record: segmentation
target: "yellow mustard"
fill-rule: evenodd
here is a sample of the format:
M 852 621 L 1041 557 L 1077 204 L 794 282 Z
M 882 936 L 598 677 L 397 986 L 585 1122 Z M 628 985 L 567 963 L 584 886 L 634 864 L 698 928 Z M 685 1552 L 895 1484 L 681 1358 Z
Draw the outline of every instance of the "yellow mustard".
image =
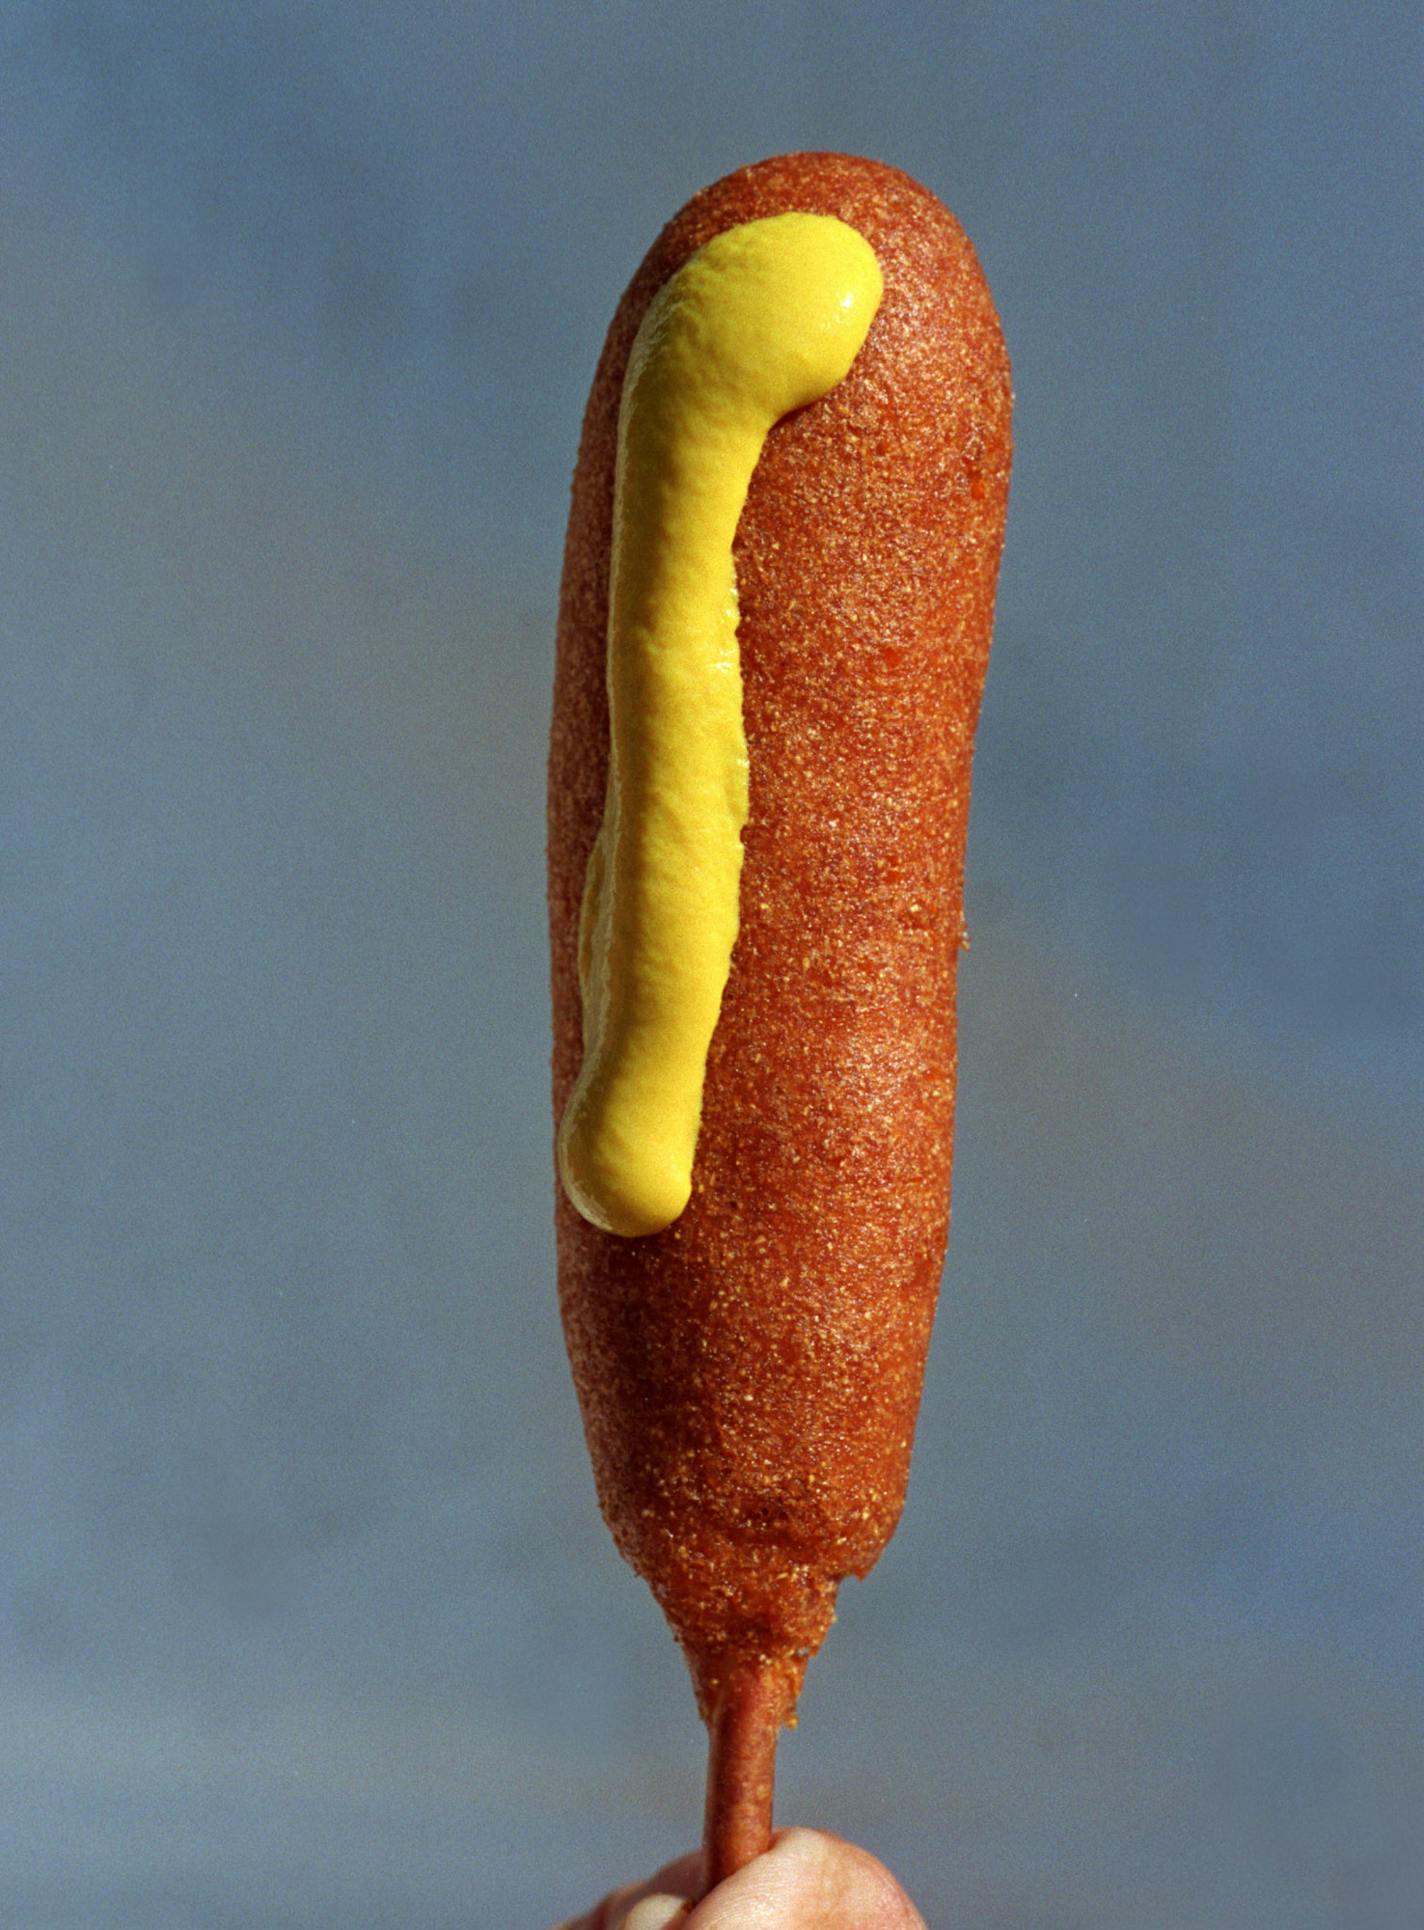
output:
M 788 213 L 735 226 L 699 249 L 655 296 L 633 345 L 621 399 L 608 624 L 610 759 L 604 817 L 588 868 L 579 935 L 585 1057 L 558 1134 L 560 1174 L 571 1202 L 594 1225 L 624 1237 L 649 1234 L 672 1224 L 689 1202 L 707 1056 L 738 932 L 742 832 L 748 809 L 748 761 L 742 719 L 733 539 L 764 439 L 780 417 L 819 398 L 845 378 L 882 299 L 882 280 L 874 252 L 858 232 L 831 216 Z

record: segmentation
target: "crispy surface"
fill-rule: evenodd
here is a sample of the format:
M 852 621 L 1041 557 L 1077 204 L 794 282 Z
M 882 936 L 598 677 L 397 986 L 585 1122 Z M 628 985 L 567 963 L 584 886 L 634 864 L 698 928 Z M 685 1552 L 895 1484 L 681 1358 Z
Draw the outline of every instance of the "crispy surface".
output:
M 548 803 L 556 1120 L 581 1061 L 576 932 L 585 868 L 602 813 L 607 761 L 605 666 L 608 565 L 619 393 L 632 340 L 650 298 L 695 248 L 734 223 L 794 209 L 840 216 L 872 242 L 886 280 L 882 307 L 849 377 L 829 395 L 772 429 L 736 539 L 745 725 L 751 765 L 739 936 L 709 1060 L 691 1206 L 666 1232 L 633 1241 L 599 1233 L 558 1196 L 559 1287 L 565 1330 L 603 1511 L 622 1553 L 649 1581 L 687 1653 L 705 1710 L 732 1661 L 759 1658 L 783 1678 L 789 1703 L 830 1622 L 838 1580 L 873 1566 L 900 1514 L 948 1223 L 955 1073 L 955 996 L 972 740 L 985 673 L 1009 476 L 1010 376 L 997 318 L 971 246 L 949 212 L 908 177 L 875 163 L 833 155 L 788 155 L 733 174 L 694 197 L 659 236 L 616 311 L 591 392 L 574 482 L 560 608 Z

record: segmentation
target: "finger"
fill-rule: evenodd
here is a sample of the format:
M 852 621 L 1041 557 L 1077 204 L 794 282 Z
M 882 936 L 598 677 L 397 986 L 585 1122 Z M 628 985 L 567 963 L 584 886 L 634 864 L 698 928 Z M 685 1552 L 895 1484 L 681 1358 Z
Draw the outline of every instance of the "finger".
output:
M 665 1894 L 648 1895 L 637 1902 L 615 1930 L 666 1930 L 685 1924 L 690 1905 L 687 1899 Z
M 888 1870 L 867 1852 L 826 1833 L 794 1828 L 778 1834 L 771 1849 L 718 1886 L 685 1920 L 685 1930 L 925 1930 L 925 1922 Z
M 696 1851 L 665 1865 L 644 1883 L 624 1885 L 607 1896 L 589 1913 L 555 1926 L 555 1930 L 662 1930 L 663 1925 L 680 1923 L 679 1914 L 667 1914 L 673 1910 L 680 1911 L 701 1886 L 701 1855 Z M 654 1910 L 641 1917 L 631 1914 L 645 1902 L 662 1905 L 664 1913 L 660 1918 Z

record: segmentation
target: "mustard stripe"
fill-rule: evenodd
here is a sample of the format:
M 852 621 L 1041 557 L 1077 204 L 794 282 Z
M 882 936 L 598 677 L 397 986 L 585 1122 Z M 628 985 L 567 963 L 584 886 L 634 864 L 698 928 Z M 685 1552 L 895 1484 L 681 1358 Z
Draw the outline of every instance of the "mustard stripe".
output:
M 610 761 L 604 819 L 587 872 L 580 938 L 585 1058 L 561 1125 L 558 1162 L 564 1187 L 580 1214 L 606 1231 L 631 1237 L 661 1230 L 677 1218 L 689 1200 L 706 1062 L 735 943 L 749 771 L 742 722 L 733 539 L 764 439 L 780 417 L 821 397 L 845 377 L 878 309 L 883 284 L 873 250 L 855 230 L 831 217 L 791 213 L 733 227 L 696 252 L 652 301 L 633 345 L 620 407 L 608 637 Z

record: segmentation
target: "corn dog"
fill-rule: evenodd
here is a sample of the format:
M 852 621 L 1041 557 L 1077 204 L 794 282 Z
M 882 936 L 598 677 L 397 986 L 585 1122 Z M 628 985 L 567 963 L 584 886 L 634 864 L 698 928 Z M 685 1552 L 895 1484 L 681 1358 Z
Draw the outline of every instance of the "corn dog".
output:
M 838 1583 L 870 1571 L 899 1519 L 947 1231 L 956 1067 L 955 996 L 972 744 L 987 663 L 1010 465 L 1010 378 L 998 320 L 970 243 L 936 198 L 895 169 L 847 156 L 802 153 L 762 162 L 699 192 L 662 231 L 618 306 L 592 386 L 575 473 L 559 613 L 548 795 L 560 1308 L 601 1504 L 620 1551 L 650 1584 L 684 1650 L 712 1741 L 707 1827 L 709 1884 L 766 1845 L 775 1741 L 831 1621 Z

